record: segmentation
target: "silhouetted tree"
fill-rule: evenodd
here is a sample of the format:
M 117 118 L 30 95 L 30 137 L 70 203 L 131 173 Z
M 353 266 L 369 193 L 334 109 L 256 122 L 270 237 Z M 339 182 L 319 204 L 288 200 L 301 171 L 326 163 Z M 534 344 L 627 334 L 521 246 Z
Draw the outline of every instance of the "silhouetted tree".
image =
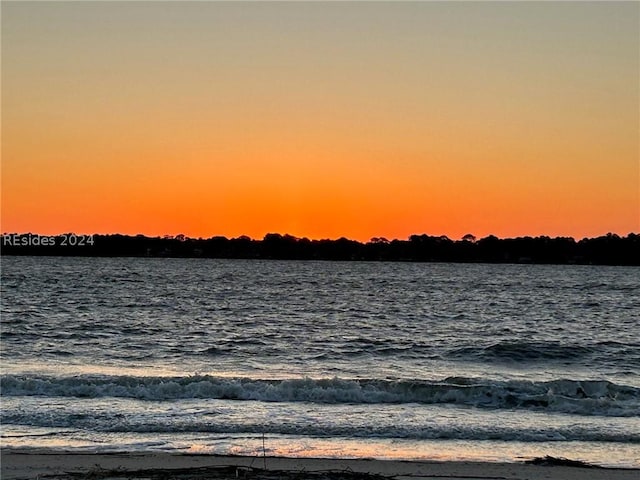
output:
M 82 236 L 69 233 L 53 237 L 43 237 L 30 233 L 26 234 L 3 234 L 0 241 L 1 255 L 119 256 L 242 258 L 342 260 L 433 261 L 457 262 L 526 263 L 559 263 L 630 265 L 640 265 L 640 234 L 631 233 L 624 237 L 612 233 L 596 238 L 586 238 L 577 242 L 571 237 L 551 238 L 547 236 L 499 239 L 493 235 L 474 241 L 464 237 L 458 241 L 454 241 L 445 236 L 411 235 L 408 240 L 388 240 L 383 237 L 375 237 L 366 244 L 343 238 L 336 240 L 312 240 L 269 232 L 262 240 L 253 240 L 246 236 L 229 239 L 220 235 L 206 239 L 193 239 L 183 235 L 156 237 L 147 237 L 143 235 L 127 236 L 118 234 L 85 236 L 92 240 L 80 243 Z

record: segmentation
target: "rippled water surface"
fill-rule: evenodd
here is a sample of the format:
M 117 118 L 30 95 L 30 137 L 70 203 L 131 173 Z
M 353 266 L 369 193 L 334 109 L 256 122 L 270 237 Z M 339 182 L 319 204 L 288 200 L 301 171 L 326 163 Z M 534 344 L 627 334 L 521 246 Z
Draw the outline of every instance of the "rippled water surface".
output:
M 2 417 L 4 445 L 109 450 L 153 449 L 252 454 L 261 450 L 263 433 L 272 454 L 512 460 L 519 456 L 552 454 L 608 464 L 640 466 L 640 269 L 634 268 L 573 266 L 497 265 L 163 259 L 2 258 Z

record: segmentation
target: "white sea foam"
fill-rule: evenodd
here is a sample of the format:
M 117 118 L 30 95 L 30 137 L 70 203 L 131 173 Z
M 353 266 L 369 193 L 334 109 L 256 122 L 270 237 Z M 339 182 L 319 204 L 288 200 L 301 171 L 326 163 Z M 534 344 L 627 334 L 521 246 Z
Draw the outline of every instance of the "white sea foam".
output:
M 93 398 L 98 397 L 117 397 L 164 401 L 177 399 L 202 398 L 237 400 L 254 400 L 266 402 L 307 402 L 331 404 L 347 403 L 352 404 L 416 403 L 427 404 L 452 404 L 494 409 L 526 409 L 587 415 L 616 416 L 640 416 L 640 389 L 604 381 L 581 381 L 561 380 L 545 382 L 501 381 L 457 377 L 441 381 L 416 380 L 412 381 L 355 380 L 335 378 L 327 379 L 301 379 L 267 380 L 244 378 L 227 378 L 206 376 L 167 377 L 105 376 L 79 376 L 69 377 L 5 375 L 0 378 L 3 396 L 36 396 Z

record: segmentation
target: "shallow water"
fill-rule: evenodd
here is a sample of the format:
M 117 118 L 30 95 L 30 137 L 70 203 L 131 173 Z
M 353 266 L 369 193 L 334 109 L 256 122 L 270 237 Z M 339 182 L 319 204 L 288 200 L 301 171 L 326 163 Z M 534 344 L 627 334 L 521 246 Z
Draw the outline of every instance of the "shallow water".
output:
M 640 269 L 619 267 L 214 260 L 178 259 L 107 259 L 8 257 L 2 258 L 2 432 L 4 446 L 72 448 L 95 450 L 181 450 L 221 453 L 261 453 L 263 436 L 270 453 L 286 455 L 503 460 L 550 454 L 610 465 L 640 465 Z

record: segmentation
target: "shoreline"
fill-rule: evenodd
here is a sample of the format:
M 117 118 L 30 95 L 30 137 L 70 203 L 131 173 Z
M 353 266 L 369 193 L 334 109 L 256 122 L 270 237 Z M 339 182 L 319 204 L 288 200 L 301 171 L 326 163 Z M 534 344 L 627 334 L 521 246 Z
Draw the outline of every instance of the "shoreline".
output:
M 591 238 L 575 239 L 571 237 L 523 236 L 512 238 L 499 238 L 493 235 L 478 239 L 470 233 L 459 240 L 424 234 L 414 234 L 405 239 L 374 237 L 369 240 L 352 240 L 342 237 L 334 239 L 312 239 L 296 237 L 288 234 L 268 233 L 261 239 L 254 239 L 244 236 L 233 238 L 218 236 L 207 238 L 191 238 L 183 235 L 159 237 L 137 236 L 118 234 L 73 234 L 46 235 L 13 232 L 0 235 L 3 256 L 50 256 L 100 258 L 108 257 L 137 258 L 247 259 L 260 260 L 320 260 L 357 262 L 364 261 L 481 263 L 498 264 L 587 265 L 640 266 L 640 257 L 637 252 L 640 241 L 640 234 L 629 233 L 625 238 L 613 233 Z
M 416 461 L 365 459 L 309 458 L 216 455 L 193 453 L 150 452 L 132 453 L 124 452 L 102 453 L 82 453 L 40 449 L 35 450 L 0 448 L 1 476 L 4 480 L 48 479 L 67 480 L 84 478 L 118 480 L 123 479 L 163 479 L 216 480 L 240 478 L 259 480 L 290 480 L 311 479 L 334 480 L 353 480 L 421 478 L 474 479 L 537 480 L 576 480 L 580 479 L 625 480 L 638 478 L 640 469 L 610 468 L 548 464 L 442 461 Z

